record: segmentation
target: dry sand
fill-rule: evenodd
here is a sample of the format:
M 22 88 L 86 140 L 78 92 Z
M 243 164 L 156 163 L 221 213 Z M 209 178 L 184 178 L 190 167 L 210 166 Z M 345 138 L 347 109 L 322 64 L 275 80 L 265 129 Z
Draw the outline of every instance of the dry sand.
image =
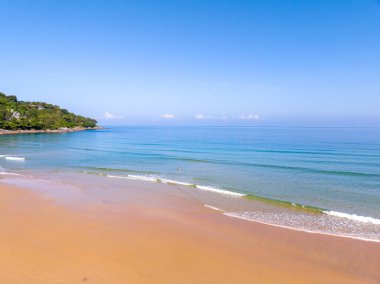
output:
M 294 231 L 227 217 L 190 199 L 140 191 L 138 201 L 127 201 L 116 204 L 94 203 L 81 209 L 58 205 L 56 201 L 31 190 L 0 184 L 0 283 L 197 283 L 380 283 L 380 244 L 376 243 Z

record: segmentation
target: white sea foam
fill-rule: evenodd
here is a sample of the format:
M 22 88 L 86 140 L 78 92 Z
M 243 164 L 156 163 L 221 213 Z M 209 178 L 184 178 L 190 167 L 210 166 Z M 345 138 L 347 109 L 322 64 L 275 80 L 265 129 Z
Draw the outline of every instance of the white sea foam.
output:
M 247 195 L 240 193 L 226 190 L 213 187 L 209 186 L 206 186 L 196 185 L 196 188 L 201 190 L 208 191 L 209 191 L 226 195 L 228 195 L 236 197 L 243 197 Z
M 334 211 L 324 211 L 324 213 L 329 215 L 342 218 L 346 218 L 352 220 L 365 223 L 369 223 L 377 225 L 380 225 L 380 219 L 378 219 L 371 217 L 362 216 L 354 214 L 351 214 Z
M 27 158 L 21 157 L 7 156 L 5 156 L 6 161 L 7 160 L 16 161 L 23 161 Z
M 105 175 L 109 178 L 113 178 L 122 179 L 126 179 L 129 177 L 124 176 L 126 177 L 121 176 L 109 175 Z
M 221 212 L 225 212 L 221 209 L 216 207 L 206 204 L 204 206 L 213 210 Z
M 275 224 L 268 222 L 257 220 L 253 218 L 252 218 L 247 214 L 246 213 L 248 212 L 223 212 L 223 215 L 230 217 L 244 220 L 263 224 L 281 228 L 287 229 L 304 232 L 314 234 L 328 235 L 329 236 L 340 237 L 360 240 L 374 242 L 380 243 L 380 239 L 375 239 L 356 236 L 352 236 L 343 234 L 326 232 L 318 230 L 311 230 L 300 228 L 284 225 Z
M 20 174 L 8 172 L 0 172 L 0 175 L 8 175 L 19 176 Z
M 140 180 L 153 182 L 157 182 L 157 178 L 152 177 L 148 176 L 134 175 L 130 175 L 126 176 L 130 179 L 135 180 Z
M 126 179 L 135 180 L 139 180 L 153 182 L 161 182 L 166 184 L 170 184 L 186 186 L 191 186 L 201 190 L 213 192 L 220 194 L 222 194 L 237 197 L 242 197 L 247 195 L 240 193 L 226 190 L 210 186 L 206 186 L 193 184 L 191 183 L 161 178 L 148 176 L 138 175 L 116 176 L 118 175 L 107 175 L 107 177 L 111 178 Z
M 154 182 L 157 182 L 157 178 L 155 178 L 147 176 L 132 175 L 122 176 L 111 175 L 107 175 L 107 177 L 112 178 L 121 179 L 138 180 Z
M 111 175 L 107 175 L 107 177 L 111 178 L 126 179 L 133 180 L 137 180 L 153 182 L 160 182 L 166 184 L 170 184 L 186 186 L 191 186 L 194 184 L 179 181 L 168 179 L 161 178 L 149 176 L 139 175 L 131 175 L 123 176 Z
M 186 186 L 193 186 L 195 185 L 190 183 L 178 181 L 174 180 L 166 179 L 159 179 L 160 182 L 167 184 L 172 184 Z

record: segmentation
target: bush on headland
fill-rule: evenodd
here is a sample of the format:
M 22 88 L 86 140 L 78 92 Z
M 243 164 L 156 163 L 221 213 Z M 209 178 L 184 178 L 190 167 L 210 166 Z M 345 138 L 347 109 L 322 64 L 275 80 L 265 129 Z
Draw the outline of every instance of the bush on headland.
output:
M 84 128 L 92 128 L 97 127 L 97 121 L 94 119 L 88 118 L 78 115 L 73 114 L 66 109 L 62 109 L 58 106 L 42 102 L 32 102 L 18 101 L 17 96 L 8 96 L 0 92 L 0 129 L 11 130 L 54 130 L 62 128 L 75 128 L 79 127 Z

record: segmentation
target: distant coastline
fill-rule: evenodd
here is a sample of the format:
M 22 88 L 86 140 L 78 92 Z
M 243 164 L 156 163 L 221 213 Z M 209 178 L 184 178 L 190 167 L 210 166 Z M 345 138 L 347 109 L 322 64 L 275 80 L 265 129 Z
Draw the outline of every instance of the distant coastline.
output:
M 97 126 L 95 127 L 89 127 L 87 128 L 83 127 L 65 128 L 53 129 L 37 130 L 33 129 L 27 130 L 10 130 L 0 129 L 0 135 L 10 135 L 25 134 L 29 134 L 48 133 L 63 133 L 74 132 L 90 130 L 96 130 L 103 129 L 103 127 Z
M 0 92 L 0 134 L 24 134 L 33 133 L 60 133 L 78 131 L 93 129 L 98 129 L 97 120 L 72 113 L 65 109 L 60 108 L 59 106 L 43 102 L 30 102 L 18 100 L 16 96 L 8 96 Z

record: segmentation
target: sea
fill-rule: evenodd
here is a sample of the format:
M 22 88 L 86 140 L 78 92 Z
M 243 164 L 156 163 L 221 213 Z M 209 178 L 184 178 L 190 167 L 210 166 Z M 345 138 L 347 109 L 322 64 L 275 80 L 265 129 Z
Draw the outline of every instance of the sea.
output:
M 257 127 L 155 126 L 110 126 L 103 129 L 59 134 L 24 134 L 0 136 L 0 182 L 18 181 L 22 178 L 31 178 L 43 182 L 60 182 L 70 177 L 70 183 L 84 185 L 92 178 L 100 180 L 103 188 L 116 179 L 119 185 L 134 180 L 154 184 L 162 183 L 185 192 L 207 207 L 229 217 L 318 234 L 324 234 L 380 242 L 380 128 Z

